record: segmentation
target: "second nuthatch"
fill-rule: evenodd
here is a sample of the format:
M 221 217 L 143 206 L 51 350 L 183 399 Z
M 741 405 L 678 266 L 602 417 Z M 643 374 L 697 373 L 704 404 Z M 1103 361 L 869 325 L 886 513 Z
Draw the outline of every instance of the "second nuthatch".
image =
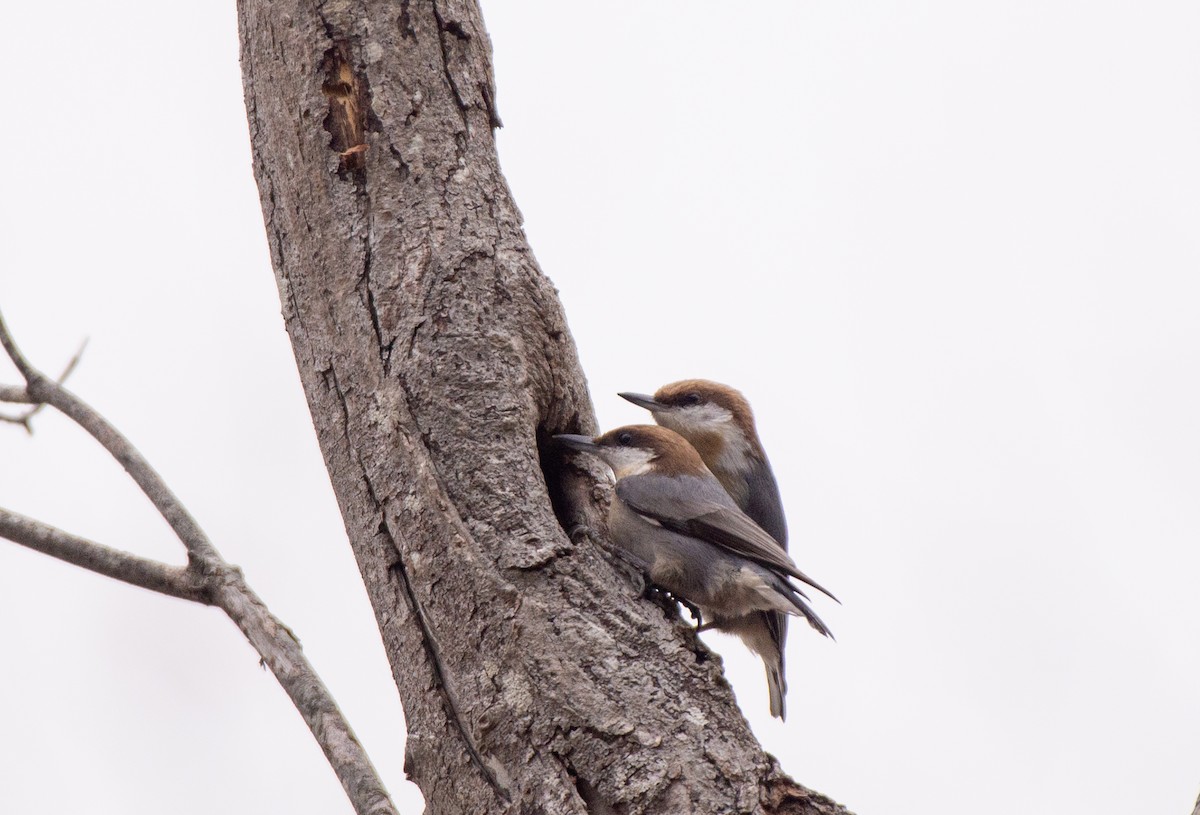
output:
M 741 509 L 776 540 L 781 548 L 787 550 L 787 528 L 778 486 L 765 451 L 758 437 L 753 413 L 747 400 L 739 391 L 723 384 L 701 379 L 689 379 L 665 385 L 652 396 L 633 393 L 620 393 L 623 398 L 650 411 L 658 424 L 676 431 L 691 443 L 705 463 Z M 759 612 L 725 623 L 720 629 L 739 636 L 763 659 L 766 666 L 772 715 L 784 719 L 786 686 L 784 659 L 788 619 L 781 613 Z
M 769 681 L 772 677 L 772 663 L 783 668 L 768 629 L 752 630 L 741 623 L 778 615 L 802 615 L 820 634 L 830 635 L 829 630 L 808 604 L 806 595 L 788 579 L 792 577 L 832 597 L 830 593 L 799 570 L 783 548 L 739 508 L 690 443 L 670 429 L 648 425 L 622 427 L 595 438 L 563 434 L 555 438 L 572 449 L 597 455 L 611 467 L 616 477 L 616 494 L 609 511 L 610 538 L 644 566 L 651 582 L 696 605 L 709 626 L 740 635 L 767 663 Z M 771 684 L 771 714 L 782 717 L 782 677 L 779 673 Z
M 787 549 L 787 528 L 778 487 L 765 451 L 758 437 L 750 404 L 740 392 L 728 386 L 707 380 L 691 379 L 664 385 L 653 396 L 621 392 L 621 397 L 651 412 L 656 423 L 676 431 L 691 443 L 709 468 L 744 512 L 776 539 L 783 548 Z

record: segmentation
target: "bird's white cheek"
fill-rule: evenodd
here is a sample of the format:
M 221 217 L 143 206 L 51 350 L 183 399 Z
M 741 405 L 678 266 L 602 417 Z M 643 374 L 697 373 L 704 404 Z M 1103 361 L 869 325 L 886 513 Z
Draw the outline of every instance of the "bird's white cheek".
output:
M 605 451 L 603 457 L 612 469 L 616 478 L 620 479 L 641 474 L 649 470 L 655 454 L 651 451 L 635 448 L 611 448 Z
M 690 433 L 706 431 L 711 432 L 731 422 L 733 413 L 714 404 L 704 404 L 672 410 L 654 413 L 655 420 L 661 425 L 686 436 Z

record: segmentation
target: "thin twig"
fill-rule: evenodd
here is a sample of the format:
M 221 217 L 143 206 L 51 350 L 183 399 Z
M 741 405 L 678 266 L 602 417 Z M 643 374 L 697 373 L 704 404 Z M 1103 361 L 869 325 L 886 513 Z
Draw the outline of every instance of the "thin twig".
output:
M 0 385 L 0 402 L 11 404 L 34 404 L 34 400 L 29 395 L 25 387 L 6 385 Z M 27 432 L 31 432 L 31 426 L 29 422 L 29 417 L 34 411 L 28 410 L 21 414 L 16 416 L 0 413 L 0 423 L 8 423 L 21 425 Z
M 188 552 L 188 567 L 173 567 L 78 537 L 18 514 L 0 509 L 0 536 L 102 574 L 166 594 L 218 606 L 236 624 L 269 667 L 307 723 L 359 815 L 398 815 L 374 766 L 288 627 L 274 617 L 245 581 L 239 569 L 225 562 L 191 515 L 138 450 L 101 415 L 57 382 L 46 377 L 24 358 L 0 316 L 0 343 L 27 382 L 24 389 L 2 386 L 0 400 L 56 407 L 94 437 L 126 470 L 174 530 Z M 64 373 L 64 379 L 78 362 L 78 353 Z
M 47 524 L 0 507 L 0 536 L 35 550 L 108 577 L 168 595 L 205 604 L 212 603 L 198 580 L 184 566 L 174 566 L 145 558 L 74 535 Z

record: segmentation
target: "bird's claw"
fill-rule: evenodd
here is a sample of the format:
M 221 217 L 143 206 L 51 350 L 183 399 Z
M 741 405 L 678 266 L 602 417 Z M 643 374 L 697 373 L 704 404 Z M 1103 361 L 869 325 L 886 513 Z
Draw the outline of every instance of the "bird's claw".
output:
M 691 602 L 653 584 L 646 574 L 644 588 L 642 595 L 643 599 L 647 599 L 659 606 L 663 611 L 667 619 L 680 618 L 679 606 L 685 608 L 696 622 L 697 630 L 701 630 L 702 616 L 698 607 Z
M 642 594 L 642 598 L 650 601 L 659 607 L 663 612 L 666 619 L 679 616 L 675 598 L 667 591 L 662 589 L 651 582 L 647 574 L 644 578 L 644 586 Z
M 703 624 L 701 612 L 698 606 L 683 598 L 676 597 L 677 602 L 684 607 L 695 621 L 697 631 L 703 630 Z

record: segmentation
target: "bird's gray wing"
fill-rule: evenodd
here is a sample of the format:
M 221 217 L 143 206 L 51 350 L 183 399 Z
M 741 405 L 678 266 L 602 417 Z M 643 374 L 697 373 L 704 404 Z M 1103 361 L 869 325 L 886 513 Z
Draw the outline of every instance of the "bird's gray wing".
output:
M 667 476 L 648 473 L 621 479 L 616 486 L 617 497 L 636 512 L 670 529 L 705 541 L 802 581 L 836 600 L 833 595 L 798 569 L 793 561 L 774 539 L 740 510 L 717 480 L 710 476 L 685 475 Z
M 783 549 L 787 550 L 787 527 L 778 486 L 769 463 L 764 460 L 755 462 L 746 475 L 748 494 L 747 504 L 744 509 L 745 513 L 777 541 Z

